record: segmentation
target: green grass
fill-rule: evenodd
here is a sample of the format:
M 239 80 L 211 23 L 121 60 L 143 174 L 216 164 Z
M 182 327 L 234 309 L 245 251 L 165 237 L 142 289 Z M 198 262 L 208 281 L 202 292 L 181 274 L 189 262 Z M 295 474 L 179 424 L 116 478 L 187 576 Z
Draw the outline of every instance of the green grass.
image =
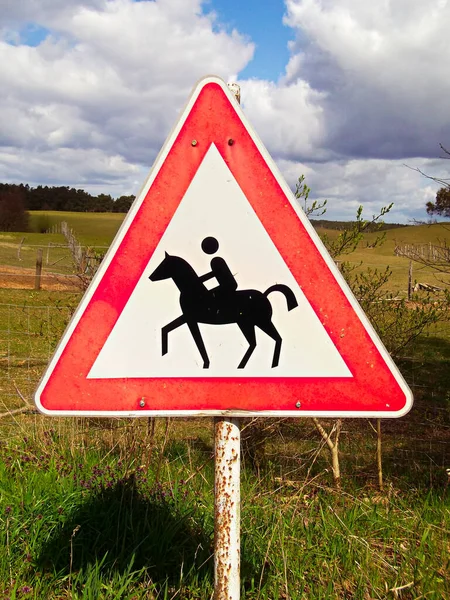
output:
M 390 289 L 394 294 L 398 291 L 406 291 L 408 286 L 408 279 L 409 259 L 401 256 L 395 256 L 394 251 L 396 245 L 409 244 L 428 244 L 439 245 L 445 243 L 450 245 L 450 228 L 443 224 L 413 226 L 389 230 L 386 233 L 385 242 L 380 246 L 372 249 L 367 247 L 366 244 L 372 244 L 375 238 L 375 234 L 368 234 L 356 252 L 350 257 L 353 264 L 363 262 L 363 268 L 371 267 L 376 268 L 390 266 L 393 273 L 389 283 Z M 423 283 L 441 286 L 440 278 L 431 267 L 413 263 L 413 280 Z
M 67 247 L 59 247 L 68 245 L 65 239 L 61 234 L 23 233 L 13 232 L 3 233 L 0 233 L 0 265 L 7 265 L 19 268 L 29 268 L 34 269 L 36 264 L 37 254 L 39 247 L 43 252 L 43 267 L 45 271 L 57 273 L 68 273 L 72 272 L 73 267 L 71 255 Z
M 11 598 L 156 598 L 207 599 L 212 594 L 213 478 L 211 455 L 211 427 L 209 421 L 176 421 L 166 437 L 165 423 L 158 421 L 154 439 L 143 421 L 50 420 L 23 416 L 14 426 L 3 426 L 0 454 L 0 593 Z M 448 575 L 450 519 L 448 497 L 444 491 L 390 487 L 383 495 L 371 487 L 358 488 L 349 482 L 341 493 L 327 487 L 327 478 L 279 477 L 278 465 L 271 463 L 257 476 L 249 467 L 242 470 L 242 598 L 267 600 L 307 598 L 339 599 L 394 598 L 392 589 L 408 585 L 400 598 L 442 598 L 450 594 Z
M 70 274 L 74 273 L 74 266 L 73 259 L 65 238 L 62 234 L 40 232 L 66 221 L 70 225 L 81 245 L 92 249 L 92 252 L 104 253 L 111 243 L 123 220 L 125 214 L 99 213 L 86 213 L 47 211 L 31 211 L 29 222 L 30 232 L 0 232 L 0 267 L 5 265 L 19 269 L 35 269 L 38 250 L 41 249 L 43 253 L 43 272 Z M 5 280 L 9 275 L 2 275 Z
M 35 269 L 38 248 L 43 250 L 43 272 L 70 274 L 74 271 L 73 259 L 64 236 L 61 234 L 40 232 L 66 221 L 73 230 L 80 244 L 103 254 L 112 241 L 124 218 L 124 214 L 100 213 L 86 213 L 47 211 L 31 211 L 29 222 L 30 232 L 6 232 L 0 233 L 0 265 L 7 265 L 18 269 L 27 268 Z M 20 256 L 18 251 L 20 245 Z
M 450 227 L 445 224 L 421 225 L 416 225 L 391 229 L 385 232 L 385 241 L 381 245 L 371 248 L 378 234 L 374 233 L 366 234 L 356 250 L 352 254 L 339 256 L 338 260 L 347 261 L 351 264 L 357 266 L 356 271 L 360 272 L 368 268 L 383 270 L 388 265 L 393 272 L 386 289 L 393 294 L 400 293 L 404 295 L 408 287 L 408 275 L 410 259 L 404 257 L 396 256 L 394 252 L 396 245 L 409 244 L 430 244 L 435 245 L 450 244 Z M 418 282 L 441 286 L 440 280 L 442 279 L 431 267 L 413 263 L 413 280 Z M 340 232 L 336 230 L 326 230 L 320 227 L 317 232 L 321 235 L 327 235 L 331 240 L 335 240 Z
M 17 388 L 24 397 L 30 398 L 63 332 L 81 297 L 79 293 L 16 290 L 0 289 L 0 402 L 1 410 L 18 407 L 22 404 Z
M 355 252 L 348 256 L 338 257 L 356 266 L 358 272 L 367 268 L 383 270 L 388 265 L 392 271 L 392 275 L 385 289 L 394 294 L 406 294 L 408 282 L 409 259 L 394 255 L 395 245 L 404 243 L 413 244 L 450 244 L 450 230 L 446 224 L 436 224 L 404 227 L 388 230 L 383 244 L 374 248 L 370 248 L 377 234 L 367 234 Z M 25 233 L 2 233 L 0 237 L 0 264 L 33 268 L 36 261 L 37 246 L 44 248 L 44 270 L 69 274 L 73 269 L 72 259 L 67 249 L 51 247 L 49 251 L 49 244 L 65 244 L 65 238 L 59 234 Z M 101 251 L 110 245 L 124 218 L 124 214 L 102 213 L 88 213 L 45 211 L 31 211 L 30 216 L 30 230 L 42 229 L 43 223 L 49 227 L 64 221 L 68 222 L 81 244 L 90 247 L 96 247 Z M 413 281 L 441 286 L 439 279 L 430 267 L 414 264 L 413 271 Z M 339 231 L 318 228 L 319 235 L 327 234 L 333 240 L 339 235 Z M 17 247 L 22 238 L 25 238 L 21 254 L 22 261 L 17 260 Z
M 212 594 L 213 487 L 211 419 L 173 419 L 167 429 L 165 419 L 157 419 L 154 437 L 148 420 L 96 419 L 52 419 L 34 415 L 20 415 L 0 422 L 0 598 L 151 599 L 207 600 Z M 257 459 L 245 452 L 242 475 L 242 599 L 263 600 L 310 598 L 336 599 L 396 598 L 392 590 L 406 586 L 398 598 L 444 598 L 450 595 L 449 578 L 450 510 L 445 471 L 449 464 L 450 328 L 441 324 L 415 344 L 401 366 L 416 395 L 416 405 L 407 418 L 383 421 L 383 458 L 386 488 L 382 494 L 376 489 L 375 438 L 366 420 L 347 420 L 341 440 L 342 492 L 332 489 L 328 454 L 309 419 L 288 420 L 265 431 Z M 10 338 L 9 352 L 18 359 L 29 351 L 29 363 L 9 364 L 8 380 L 30 395 L 51 351 L 80 295 L 0 290 L 0 298 L 21 306 L 9 316 Z M 39 311 L 51 305 L 50 320 Z M 6 314 L 0 311 L 0 322 L 4 328 Z M 17 395 L 10 406 L 21 405 Z M 23 341 L 20 332 L 32 333 Z
M 56 308 L 59 306 L 69 306 L 73 308 L 77 306 L 82 297 L 82 292 L 77 293 L 61 291 L 53 291 L 39 290 L 41 291 L 30 290 L 12 289 L 0 288 L 0 304 L 7 304 L 23 306 L 52 306 Z
M 48 220 L 49 226 L 56 225 L 65 220 L 74 231 L 77 238 L 81 244 L 92 247 L 99 246 L 109 246 L 118 230 L 125 216 L 123 213 L 88 213 L 56 211 L 30 211 L 30 229 L 34 230 L 37 226 L 44 216 Z

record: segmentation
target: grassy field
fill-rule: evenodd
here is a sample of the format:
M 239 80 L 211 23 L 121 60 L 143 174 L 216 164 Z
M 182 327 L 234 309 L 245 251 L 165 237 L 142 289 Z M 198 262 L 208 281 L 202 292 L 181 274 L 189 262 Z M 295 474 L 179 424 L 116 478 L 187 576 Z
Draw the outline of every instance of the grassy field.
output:
M 81 297 L 80 293 L 33 291 L 9 289 L 0 289 L 0 404 L 4 410 L 20 406 L 22 402 L 17 390 L 23 395 L 30 399 L 40 377 Z
M 58 225 L 62 221 L 66 221 L 75 232 L 78 239 L 82 245 L 94 247 L 99 246 L 109 246 L 111 242 L 118 230 L 125 216 L 123 213 L 92 213 L 70 212 L 46 211 L 30 211 L 29 227 L 34 232 L 43 221 L 48 225 L 47 229 L 54 225 Z
M 310 419 L 265 420 L 259 436 L 248 438 L 250 429 L 244 430 L 242 482 L 242 597 L 249 600 L 348 599 L 450 599 L 450 504 L 446 469 L 450 467 L 450 322 L 437 323 L 403 353 L 398 363 L 415 396 L 415 407 L 405 418 L 382 422 L 384 491 L 377 488 L 376 437 L 368 420 L 346 420 L 341 439 L 342 490 L 333 489 L 329 453 Z M 201 600 L 213 597 L 213 432 L 211 419 L 56 419 L 33 414 L 18 414 L 0 418 L 0 599 Z M 80 298 L 80 293 L 0 289 L 0 401 L 5 411 L 23 406 L 23 398 L 29 402 L 38 380 Z M 449 235 L 441 226 L 420 226 L 388 231 L 385 245 L 371 250 L 363 243 L 351 257 L 352 262 L 381 268 L 389 264 L 394 270 L 392 293 L 406 289 L 408 260 L 393 256 L 395 242 L 432 243 Z M 85 244 L 109 245 L 124 215 L 63 215 Z M 25 236 L 44 246 L 55 237 L 38 234 L 9 234 L 7 243 L 19 242 Z M 432 282 L 431 273 L 415 270 L 417 280 Z
M 194 421 L 157 422 L 153 436 L 147 422 L 112 420 L 53 420 L 21 416 L 14 424 L 3 425 L 0 452 L 1 515 L 0 590 L 4 597 L 126 599 L 154 598 L 208 599 L 212 592 L 213 495 L 212 430 L 210 420 Z M 327 463 L 315 444 L 314 456 L 306 449 L 313 430 L 304 423 L 280 425 L 278 452 L 289 452 L 289 470 L 274 458 L 266 460 L 257 473 L 245 461 L 242 473 L 242 597 L 250 600 L 373 598 L 446 598 L 450 595 L 449 570 L 450 517 L 449 504 L 444 488 L 412 485 L 408 476 L 401 486 L 392 478 L 383 494 L 367 483 L 362 488 L 356 477 L 345 475 L 344 489 L 338 492 L 328 485 Z M 295 453 L 288 449 L 295 442 Z
M 0 420 L 0 598 L 73 599 L 209 599 L 212 593 L 213 494 L 212 419 L 155 419 L 155 431 L 150 420 L 92 419 L 53 419 L 35 415 L 19 415 Z M 450 327 L 441 325 L 417 342 L 399 364 L 417 399 L 413 410 L 404 419 L 383 422 L 383 464 L 386 488 L 381 492 L 377 489 L 376 438 L 367 420 L 346 420 L 341 439 L 342 491 L 333 489 L 328 453 L 309 419 L 266 422 L 262 437 L 256 438 L 257 454 L 245 452 L 242 476 L 242 598 L 274 600 L 366 598 L 449 598 L 450 504 L 445 472 L 450 462 L 450 370 Z M 80 295 L 1 290 L 0 299 L 23 307 L 9 314 L 8 367 L 2 371 L 1 396 L 4 408 L 23 405 L 15 387 L 28 399 Z M 0 305 L 2 333 L 8 308 Z
M 341 260 L 347 260 L 353 265 L 357 266 L 357 272 L 368 268 L 377 269 L 382 269 L 389 266 L 392 272 L 388 287 L 389 291 L 394 294 L 403 293 L 407 290 L 408 282 L 409 259 L 401 256 L 396 256 L 394 250 L 397 245 L 410 244 L 427 244 L 438 245 L 445 244 L 450 245 L 450 227 L 445 224 L 435 224 L 431 225 L 414 225 L 385 231 L 385 242 L 375 247 L 371 247 L 377 236 L 376 232 L 367 234 L 354 252 L 347 256 L 337 257 Z M 413 268 L 413 279 L 421 283 L 425 283 L 441 286 L 441 277 L 429 267 L 414 263 Z M 326 230 L 318 228 L 319 235 L 326 235 L 335 240 L 340 233 L 336 230 Z
M 408 285 L 409 259 L 394 254 L 396 244 L 450 244 L 450 231 L 448 226 L 440 224 L 403 227 L 386 231 L 385 242 L 379 246 L 372 248 L 376 234 L 367 234 L 356 250 L 351 255 L 336 257 L 340 260 L 348 260 L 360 272 L 368 268 L 379 269 L 390 267 L 392 274 L 385 289 L 393 294 L 405 295 Z M 67 245 L 62 234 L 24 233 L 0 233 L 0 264 L 16 268 L 34 268 L 38 246 L 44 250 L 44 270 L 48 272 L 69 274 L 73 272 L 73 261 L 68 248 L 58 247 Z M 124 218 L 124 214 L 100 213 L 78 213 L 47 211 L 32 211 L 30 215 L 30 229 L 35 231 L 57 225 L 64 220 L 72 227 L 79 242 L 83 245 L 101 253 L 109 246 Z M 414 263 L 413 274 L 414 281 L 436 285 L 441 285 L 440 279 L 430 267 Z M 338 230 L 326 230 L 319 228 L 318 233 L 334 240 L 339 234 Z M 18 255 L 18 249 L 21 242 L 20 259 Z
M 60 225 L 61 221 L 66 221 L 75 232 L 78 240 L 89 256 L 105 253 L 122 222 L 125 214 L 93 213 L 77 213 L 50 211 L 32 211 L 29 216 L 29 232 L 0 232 L 0 287 L 20 287 L 21 282 L 25 283 L 23 287 L 34 288 L 34 271 L 39 250 L 42 251 L 43 265 L 43 273 L 73 277 L 75 271 L 74 261 L 65 237 L 60 233 L 43 233 L 47 230 Z M 43 280 L 43 287 L 50 288 L 70 287 L 71 282 L 75 288 L 78 282 L 67 279 L 57 280 L 53 279 Z
M 73 269 L 70 254 L 67 248 L 67 243 L 63 235 L 59 234 L 55 234 L 4 232 L 0 234 L 0 265 L 4 265 L 13 266 L 24 269 L 31 269 L 35 267 L 38 248 L 42 249 L 44 266 L 48 270 L 52 272 L 68 272 Z

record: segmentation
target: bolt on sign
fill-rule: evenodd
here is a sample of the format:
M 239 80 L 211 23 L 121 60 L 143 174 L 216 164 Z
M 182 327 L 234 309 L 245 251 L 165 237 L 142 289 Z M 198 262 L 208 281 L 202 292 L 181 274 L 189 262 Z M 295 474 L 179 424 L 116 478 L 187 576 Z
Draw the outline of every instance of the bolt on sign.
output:
M 36 404 L 43 413 L 57 415 L 105 415 L 352 416 L 400 417 L 412 406 L 412 394 L 258 136 L 223 81 L 213 76 L 199 81 L 69 325 L 35 393 Z

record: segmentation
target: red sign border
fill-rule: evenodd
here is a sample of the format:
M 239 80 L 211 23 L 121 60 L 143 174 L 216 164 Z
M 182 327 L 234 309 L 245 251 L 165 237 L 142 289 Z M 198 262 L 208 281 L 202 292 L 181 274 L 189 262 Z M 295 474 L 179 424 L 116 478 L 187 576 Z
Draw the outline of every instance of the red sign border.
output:
M 52 415 L 131 416 L 169 415 L 302 416 L 396 417 L 404 415 L 412 407 L 412 393 L 364 314 L 304 213 L 298 207 L 294 197 L 263 145 L 252 129 L 224 82 L 217 77 L 208 77 L 199 82 L 178 122 L 160 153 L 150 174 L 66 331 L 35 394 L 35 403 L 43 413 Z M 128 300 L 211 144 L 215 145 L 300 286 L 353 376 L 349 378 L 168 378 L 88 379 L 88 373 Z

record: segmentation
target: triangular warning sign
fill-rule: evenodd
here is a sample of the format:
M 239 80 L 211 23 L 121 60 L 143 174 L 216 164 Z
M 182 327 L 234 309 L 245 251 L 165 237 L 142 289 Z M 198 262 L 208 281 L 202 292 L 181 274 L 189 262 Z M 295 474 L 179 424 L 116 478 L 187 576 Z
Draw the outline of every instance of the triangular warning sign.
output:
M 48 414 L 123 415 L 171 414 L 176 415 L 244 415 L 400 416 L 410 409 L 413 396 L 283 179 L 222 80 L 212 77 L 201 80 L 155 163 L 147 181 L 131 209 L 61 341 L 35 395 L 38 408 Z

